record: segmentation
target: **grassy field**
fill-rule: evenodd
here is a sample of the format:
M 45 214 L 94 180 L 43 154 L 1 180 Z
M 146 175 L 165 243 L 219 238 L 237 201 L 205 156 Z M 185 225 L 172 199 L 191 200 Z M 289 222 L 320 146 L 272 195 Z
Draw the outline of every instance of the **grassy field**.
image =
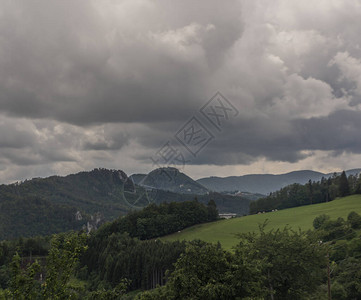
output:
M 333 220 L 339 217 L 347 218 L 348 212 L 355 211 L 361 215 L 361 195 L 354 195 L 343 198 L 340 198 L 330 202 L 293 208 L 257 215 L 253 215 L 225 220 L 221 220 L 216 222 L 198 225 L 186 229 L 181 232 L 161 238 L 166 241 L 202 239 L 201 240 L 215 243 L 219 241 L 225 249 L 230 249 L 237 244 L 237 233 L 254 231 L 258 231 L 258 224 L 262 224 L 267 219 L 269 220 L 268 229 L 277 228 L 282 228 L 287 225 L 295 229 L 300 228 L 304 230 L 311 229 L 314 218 L 321 214 L 325 214 L 330 215 Z

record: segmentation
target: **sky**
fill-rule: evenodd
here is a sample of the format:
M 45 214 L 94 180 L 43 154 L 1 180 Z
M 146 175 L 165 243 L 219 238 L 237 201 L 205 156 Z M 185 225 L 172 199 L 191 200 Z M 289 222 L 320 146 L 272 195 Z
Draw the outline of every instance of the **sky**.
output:
M 2 0 L 0 4 L 0 184 L 56 174 L 63 175 L 100 167 L 124 170 L 127 174 L 146 173 L 159 166 L 175 165 L 193 178 L 264 173 L 278 174 L 295 170 L 310 169 L 323 172 L 330 172 L 361 167 L 361 1 L 325 0 L 316 1 L 264 0 L 243 1 L 189 0 L 169 1 L 119 0 L 54 0 Z

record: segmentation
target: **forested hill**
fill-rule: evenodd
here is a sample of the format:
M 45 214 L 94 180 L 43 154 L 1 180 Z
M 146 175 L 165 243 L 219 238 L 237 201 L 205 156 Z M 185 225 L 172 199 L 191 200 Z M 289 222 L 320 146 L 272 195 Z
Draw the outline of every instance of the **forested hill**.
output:
M 168 167 L 166 168 L 159 168 L 152 171 L 148 174 L 135 174 L 131 176 L 132 180 L 137 184 L 145 187 L 149 187 L 157 189 L 169 191 L 177 193 L 188 194 L 194 194 L 203 195 L 209 192 L 208 189 L 203 186 L 199 183 L 177 169 L 175 168 Z
M 124 200 L 124 190 L 133 189 L 132 183 L 123 171 L 100 169 L 95 169 L 90 172 L 82 172 L 63 177 L 57 176 L 27 180 L 23 182 L 0 186 L 0 239 L 22 236 L 28 236 L 53 233 L 73 229 L 80 229 L 89 222 L 94 226 L 102 220 L 111 220 L 127 212 L 130 208 Z M 133 201 L 131 196 L 137 195 L 130 194 L 129 201 Z
M 122 170 L 94 169 L 93 171 L 74 174 L 63 177 L 59 176 L 54 176 L 46 178 L 36 178 L 22 182 L 8 185 L 0 185 L 0 240 L 20 236 L 44 235 L 74 229 L 80 229 L 89 224 L 93 227 L 98 227 L 103 221 L 110 221 L 133 210 L 145 207 L 151 203 L 180 202 L 192 200 L 197 197 L 200 202 L 206 204 L 213 198 L 221 212 L 233 212 L 243 215 L 248 213 L 250 200 L 239 197 L 214 193 L 208 193 L 201 195 L 197 195 L 189 193 L 183 194 L 151 188 L 147 188 L 134 184 Z
M 346 172 L 342 172 L 340 176 L 335 174 L 327 179 L 323 177 L 320 181 L 310 181 L 306 184 L 303 185 L 299 184 L 295 184 L 289 185 L 275 192 L 264 198 L 258 199 L 250 204 L 250 212 L 253 213 L 300 206 L 318 203 L 328 202 L 333 200 L 337 197 L 343 197 L 354 194 L 361 194 L 361 175 L 350 175 L 347 177 Z

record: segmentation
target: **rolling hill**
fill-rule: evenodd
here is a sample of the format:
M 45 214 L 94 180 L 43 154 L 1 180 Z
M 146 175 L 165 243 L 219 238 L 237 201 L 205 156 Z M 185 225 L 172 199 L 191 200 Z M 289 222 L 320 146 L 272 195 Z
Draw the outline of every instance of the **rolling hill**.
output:
M 203 195 L 209 193 L 208 189 L 203 186 L 185 174 L 181 172 L 175 168 L 168 167 L 164 168 L 159 168 L 152 171 L 148 175 L 140 174 L 136 174 L 129 177 L 137 184 L 146 188 L 158 189 L 183 194 L 188 194 Z
M 314 218 L 321 214 L 325 214 L 329 215 L 334 219 L 338 217 L 346 218 L 351 211 L 355 211 L 361 215 L 361 195 L 354 195 L 343 198 L 339 198 L 331 202 L 305 206 L 256 215 L 252 215 L 225 220 L 218 221 L 199 225 L 188 228 L 179 233 L 172 234 L 161 239 L 167 241 L 200 239 L 209 242 L 220 242 L 225 249 L 230 249 L 237 244 L 236 233 L 257 231 L 259 224 L 263 224 L 268 219 L 268 229 L 282 228 L 287 225 L 297 230 L 299 228 L 304 230 L 311 229 Z
M 294 183 L 305 184 L 311 179 L 313 181 L 319 181 L 323 177 L 329 177 L 333 175 L 333 173 L 328 174 L 307 170 L 297 171 L 278 175 L 268 174 L 253 174 L 240 176 L 220 177 L 208 177 L 199 179 L 196 181 L 210 190 L 219 192 L 230 191 L 236 191 L 265 194 L 265 195 L 280 189 L 286 186 Z M 361 169 L 346 170 L 347 175 L 360 173 Z

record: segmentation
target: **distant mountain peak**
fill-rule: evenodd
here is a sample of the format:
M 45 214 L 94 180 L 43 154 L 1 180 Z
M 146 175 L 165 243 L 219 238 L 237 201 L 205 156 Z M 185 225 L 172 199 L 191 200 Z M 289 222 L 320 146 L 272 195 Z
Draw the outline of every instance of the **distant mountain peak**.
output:
M 177 168 L 173 167 L 160 167 L 162 168 L 158 168 L 151 171 L 148 175 L 151 174 L 157 174 L 157 173 L 161 174 L 165 174 L 171 176 L 177 175 L 181 173 Z
M 136 183 L 144 187 L 149 188 L 157 189 L 179 193 L 188 194 L 200 194 L 200 195 L 208 193 L 208 189 L 203 186 L 185 174 L 181 172 L 176 168 L 172 167 L 162 167 L 152 171 L 146 175 L 139 174 L 131 175 L 132 179 L 136 180 Z

